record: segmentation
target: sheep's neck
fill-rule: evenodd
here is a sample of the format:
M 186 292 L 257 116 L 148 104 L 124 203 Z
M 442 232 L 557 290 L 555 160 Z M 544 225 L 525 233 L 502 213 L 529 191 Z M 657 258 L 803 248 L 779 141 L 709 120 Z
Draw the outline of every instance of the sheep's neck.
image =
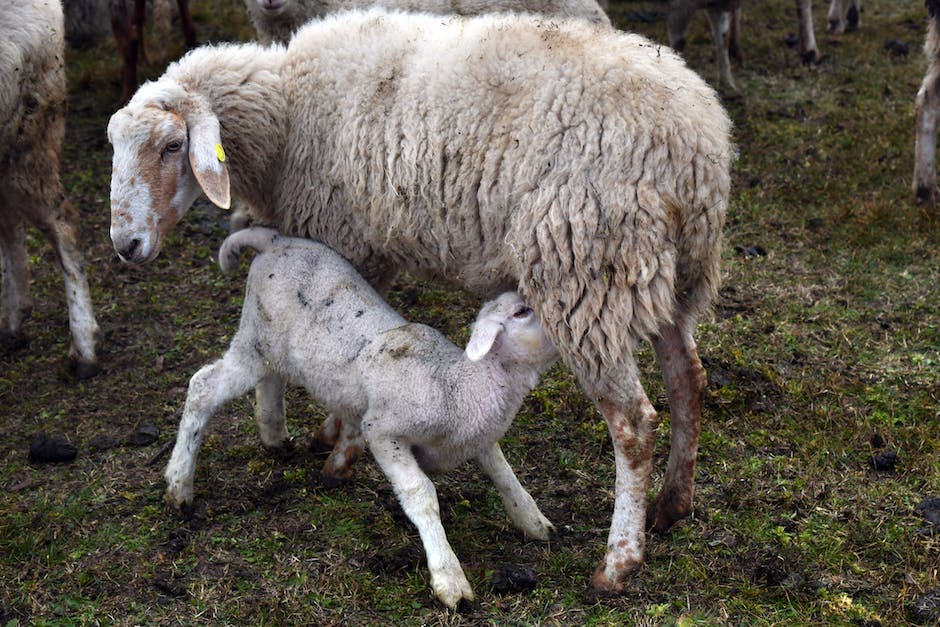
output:
M 220 123 L 221 139 L 226 154 L 233 195 L 247 203 L 256 219 L 269 223 L 274 219 L 274 185 L 278 179 L 288 127 L 285 101 L 281 87 L 279 68 L 286 50 L 280 47 L 242 46 L 221 48 L 213 61 L 216 71 L 208 72 L 198 67 L 179 79 L 187 88 L 203 95 L 211 105 Z
M 508 427 L 526 395 L 537 383 L 539 373 L 530 367 L 511 363 L 505 363 L 491 355 L 481 361 L 475 363 L 465 359 L 453 369 L 456 386 L 467 401 L 465 405 L 475 410 L 469 417 L 482 435 L 491 435 L 498 439 Z

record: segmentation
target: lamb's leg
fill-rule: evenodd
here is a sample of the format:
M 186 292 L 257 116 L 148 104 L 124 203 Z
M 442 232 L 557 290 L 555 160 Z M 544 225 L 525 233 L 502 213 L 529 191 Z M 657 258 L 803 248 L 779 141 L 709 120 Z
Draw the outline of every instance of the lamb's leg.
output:
M 275 449 L 283 447 L 289 441 L 289 434 L 286 426 L 284 397 L 286 385 L 283 379 L 275 374 L 269 374 L 263 377 L 256 387 L 255 417 L 262 443 L 265 447 Z
M 167 484 L 165 499 L 172 506 L 178 508 L 193 502 L 193 479 L 198 452 L 204 434 L 207 421 L 223 404 L 249 391 L 258 384 L 264 373 L 254 371 L 253 366 L 242 362 L 230 349 L 223 358 L 199 370 L 190 380 L 187 396 L 174 448 L 164 474 Z
M 938 192 L 936 180 L 936 149 L 938 116 L 940 116 L 940 24 L 940 14 L 931 16 L 925 46 L 925 54 L 927 58 L 928 66 L 915 100 L 916 120 L 915 158 L 913 188 L 917 200 L 932 208 L 936 206 Z
M 376 461 L 392 484 L 403 510 L 418 530 L 424 546 L 434 594 L 443 604 L 454 609 L 463 598 L 472 601 L 474 597 L 472 589 L 464 574 L 459 561 L 448 542 L 440 518 L 439 505 L 434 485 L 420 468 L 407 443 L 393 439 L 370 441 L 370 448 Z
M 514 526 L 528 536 L 547 541 L 551 532 L 555 529 L 551 523 L 540 511 L 531 495 L 521 485 L 504 456 L 499 446 L 496 442 L 492 447 L 477 457 L 476 461 L 495 486 L 500 495 L 505 509 Z
M 70 329 L 72 337 L 69 354 L 72 369 L 80 380 L 95 375 L 99 370 L 95 349 L 99 331 L 92 305 L 89 286 L 86 274 L 84 256 L 78 247 L 77 218 L 76 211 L 68 200 L 63 199 L 56 211 L 39 216 L 35 224 L 52 242 L 64 279 L 66 300 L 68 308 Z
M 663 373 L 670 409 L 671 447 L 662 489 L 647 511 L 647 527 L 657 531 L 664 531 L 677 521 L 691 514 L 694 489 L 694 473 L 700 430 L 701 399 L 706 383 L 706 375 L 698 356 L 693 336 L 694 322 L 685 316 L 677 316 L 676 322 L 663 330 L 653 342 Z
M 606 555 L 593 576 L 593 587 L 604 591 L 621 592 L 628 576 L 635 572 L 642 564 L 645 546 L 645 522 L 646 496 L 652 465 L 652 454 L 658 417 L 642 387 L 636 365 L 631 359 L 625 366 L 620 385 L 610 382 L 606 384 L 599 382 L 592 385 L 583 381 L 584 388 L 605 418 L 613 441 L 616 475 L 614 509 L 608 538 Z
M 800 52 L 803 63 L 807 65 L 813 65 L 819 62 L 820 58 L 816 43 L 814 31 L 812 12 L 812 0 L 795 0 L 797 9 Z
M 11 345 L 21 342 L 21 325 L 30 314 L 32 303 L 29 288 L 29 273 L 24 224 L 15 210 L 7 206 L 0 206 L 0 272 L 2 272 L 2 283 L 0 283 L 0 340 Z

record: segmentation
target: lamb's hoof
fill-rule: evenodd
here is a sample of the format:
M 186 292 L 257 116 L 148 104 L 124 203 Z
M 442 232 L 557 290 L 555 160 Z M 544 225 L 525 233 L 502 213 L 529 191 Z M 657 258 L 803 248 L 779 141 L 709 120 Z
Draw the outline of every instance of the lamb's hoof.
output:
M 96 362 L 90 362 L 79 359 L 70 359 L 69 368 L 71 373 L 77 380 L 82 381 L 92 378 L 101 372 L 100 365 Z
M 935 185 L 917 185 L 915 188 L 915 198 L 917 203 L 932 209 L 936 207 L 937 202 L 937 198 L 940 193 Z
M 340 475 L 323 472 L 320 477 L 320 482 L 322 486 L 328 489 L 337 489 L 351 482 L 354 477 L 354 473 L 350 471 L 348 474 L 342 474 Z
M 435 578 L 432 582 L 432 587 L 435 595 L 441 603 L 451 609 L 458 609 L 458 606 L 465 603 L 472 603 L 475 597 L 472 588 L 461 571 L 459 577 L 447 578 Z

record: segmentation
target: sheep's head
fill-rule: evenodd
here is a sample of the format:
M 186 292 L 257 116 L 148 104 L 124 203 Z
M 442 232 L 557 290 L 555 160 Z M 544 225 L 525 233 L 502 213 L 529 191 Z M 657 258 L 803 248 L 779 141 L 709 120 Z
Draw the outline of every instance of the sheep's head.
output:
M 473 361 L 479 361 L 489 354 L 498 354 L 500 358 L 529 365 L 541 372 L 557 359 L 557 350 L 545 334 L 537 317 L 516 292 L 506 292 L 494 300 L 488 302 L 482 307 L 472 328 L 471 336 L 466 348 L 466 356 Z
M 140 264 L 150 262 L 159 254 L 164 237 L 177 223 L 202 191 L 216 205 L 227 209 L 230 203 L 229 182 L 224 152 L 221 145 L 218 120 L 205 103 L 197 101 L 180 88 L 151 83 L 142 87 L 128 105 L 113 115 L 108 126 L 108 136 L 114 150 L 111 186 L 111 238 L 115 250 L 124 261 Z

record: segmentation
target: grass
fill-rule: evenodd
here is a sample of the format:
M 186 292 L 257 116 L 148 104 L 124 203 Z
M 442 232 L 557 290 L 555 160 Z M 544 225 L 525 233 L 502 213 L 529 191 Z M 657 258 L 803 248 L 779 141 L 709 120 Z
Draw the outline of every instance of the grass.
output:
M 613 498 L 613 458 L 607 429 L 565 368 L 554 368 L 528 399 L 503 447 L 519 476 L 560 531 L 549 545 L 525 540 L 510 528 L 492 489 L 471 466 L 437 480 L 445 528 L 479 599 L 459 612 L 443 610 L 431 597 L 419 539 L 371 460 L 360 464 L 356 482 L 330 491 L 318 483 L 323 456 L 303 444 L 323 416 L 303 393 L 289 391 L 289 424 L 299 440 L 292 455 L 273 456 L 260 447 L 248 397 L 228 405 L 213 421 L 196 476 L 197 511 L 185 520 L 163 508 L 160 446 L 173 438 L 189 375 L 223 351 L 237 323 L 243 285 L 214 266 L 211 255 L 226 233 L 224 213 L 202 202 L 192 209 L 152 266 L 131 269 L 116 262 L 108 237 L 110 150 L 103 131 L 118 96 L 116 56 L 109 43 L 69 54 L 70 110 L 64 161 L 66 184 L 82 215 L 83 238 L 102 335 L 103 374 L 77 383 L 66 372 L 67 318 L 51 251 L 35 232 L 29 234 L 36 304 L 26 347 L 0 353 L 0 395 L 5 431 L 0 454 L 0 624 L 94 624 L 765 625 L 894 625 L 938 621 L 938 612 L 918 615 L 914 603 L 940 587 L 940 538 L 914 510 L 923 499 L 940 495 L 940 325 L 938 216 L 912 203 L 913 98 L 923 73 L 924 8 L 920 0 L 867 0 L 861 31 L 837 37 L 818 33 L 824 60 L 817 69 L 804 68 L 785 39 L 796 30 L 792 3 L 776 0 L 745 5 L 744 66 L 735 70 L 743 96 L 727 102 L 738 147 L 724 258 L 724 284 L 713 316 L 699 325 L 698 342 L 709 371 L 694 514 L 669 532 L 649 538 L 646 564 L 621 597 L 597 596 L 587 584 L 603 551 Z M 464 295 L 408 278 L 397 285 L 389 300 L 407 316 L 436 326 L 461 343 L 477 303 Z M 214 0 L 195 6 L 200 41 L 245 38 L 252 32 L 235 1 Z M 79 447 L 78 459 L 67 465 L 33 465 L 26 460 L 29 441 L 39 432 L 64 433 Z M 614 1 L 610 12 L 616 24 L 665 42 L 664 21 L 647 21 L 663 4 Z M 663 417 L 656 460 L 658 480 L 668 447 L 668 410 L 651 352 L 640 352 L 648 394 Z M 489 581 L 505 562 L 529 565 L 538 578 L 531 592 L 495 593 Z M 711 39 L 700 16 L 684 53 L 690 65 L 708 79 L 715 77 Z M 157 443 L 133 447 L 127 437 L 143 422 L 160 427 Z M 893 470 L 875 470 L 870 459 L 888 449 L 898 455 Z M 884 49 L 889 38 L 907 42 L 912 52 L 900 56 Z M 817 1 L 815 19 L 820 32 L 827 8 Z M 110 436 L 117 445 L 100 447 L 101 436 Z M 159 76 L 162 61 L 146 70 Z

